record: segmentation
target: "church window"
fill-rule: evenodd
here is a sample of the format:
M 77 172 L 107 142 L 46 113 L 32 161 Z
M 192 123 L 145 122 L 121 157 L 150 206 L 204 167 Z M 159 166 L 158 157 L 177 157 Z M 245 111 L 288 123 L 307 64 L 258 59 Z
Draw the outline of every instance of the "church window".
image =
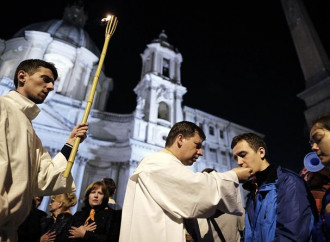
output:
M 169 121 L 169 107 L 165 102 L 161 102 L 159 103 L 158 114 L 158 118 L 161 119 Z
M 213 136 L 214 134 L 214 127 L 210 126 L 209 129 L 209 134 Z
M 208 159 L 213 161 L 217 162 L 217 158 L 216 149 L 212 148 L 209 149 L 210 153 L 209 151 L 209 155 Z
M 222 161 L 223 165 L 226 166 L 228 165 L 226 154 L 226 152 L 225 151 L 221 151 Z
M 220 138 L 223 139 L 224 137 L 224 131 L 222 130 L 220 130 L 219 133 Z
M 163 58 L 163 62 L 162 71 L 163 76 L 169 77 L 169 60 L 165 58 Z

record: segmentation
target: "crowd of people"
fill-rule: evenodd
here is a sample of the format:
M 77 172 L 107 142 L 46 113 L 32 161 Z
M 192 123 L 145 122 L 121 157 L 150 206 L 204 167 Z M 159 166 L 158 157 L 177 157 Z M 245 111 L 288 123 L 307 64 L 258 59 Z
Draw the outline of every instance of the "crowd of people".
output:
M 70 209 L 77 204 L 74 181 L 71 175 L 64 178 L 63 174 L 76 137 L 82 142 L 87 138 L 88 124 L 83 122 L 74 127 L 61 151 L 53 159 L 42 145 L 32 126 L 32 121 L 40 111 L 37 104 L 41 104 L 53 89 L 58 74 L 54 64 L 38 59 L 29 59 L 21 62 L 16 69 L 14 80 L 16 89 L 0 97 L 0 242 L 33 241 L 98 241 L 143 242 L 155 241 L 159 242 L 240 241 L 306 241 L 321 242 L 330 241 L 330 114 L 324 114 L 313 122 L 310 131 L 310 142 L 312 151 L 316 153 L 324 167 L 321 171 L 302 175 L 283 167 L 270 162 L 266 142 L 255 133 L 243 133 L 234 137 L 231 142 L 232 155 L 238 166 L 226 172 L 219 172 L 211 168 L 196 173 L 188 169 L 203 153 L 203 141 L 207 138 L 201 128 L 193 122 L 183 121 L 174 124 L 170 130 L 166 140 L 164 149 L 144 157 L 128 180 L 123 206 L 115 203 L 116 185 L 114 179 L 108 178 L 93 182 L 86 188 L 82 208 L 73 215 Z M 38 208 L 44 196 L 51 196 L 49 207 L 49 215 Z M 240 183 L 247 192 L 246 203 L 243 207 Z
M 38 205 L 35 205 L 27 218 L 18 229 L 18 241 L 38 241 L 42 242 L 53 241 L 57 242 L 66 241 L 92 241 L 117 242 L 119 237 L 120 221 L 117 214 L 121 209 L 113 210 L 109 204 L 110 194 L 111 191 L 103 180 L 112 180 L 111 178 L 105 178 L 102 180 L 91 183 L 86 189 L 82 208 L 73 215 L 70 209 L 77 204 L 77 198 L 74 192 L 70 193 L 65 193 L 51 196 L 51 200 L 49 204 L 49 216 L 43 211 L 37 209 Z M 112 202 L 115 199 L 111 198 Z

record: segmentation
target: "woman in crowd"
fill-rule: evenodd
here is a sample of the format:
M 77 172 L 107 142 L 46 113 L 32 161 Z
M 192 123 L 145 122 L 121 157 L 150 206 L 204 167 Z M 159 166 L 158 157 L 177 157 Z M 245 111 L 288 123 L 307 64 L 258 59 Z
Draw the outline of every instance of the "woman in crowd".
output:
M 108 207 L 109 194 L 106 185 L 101 181 L 96 181 L 89 185 L 86 190 L 84 198 L 84 206 L 81 211 L 76 212 L 72 218 L 71 228 L 69 230 L 69 238 L 75 241 L 96 241 L 100 242 L 105 241 L 113 241 L 114 233 L 114 213 L 112 209 Z
M 63 194 L 55 195 L 51 196 L 50 209 L 51 216 L 46 218 L 42 220 L 41 225 L 42 230 L 43 234 L 40 240 L 41 242 L 48 241 L 55 239 L 55 241 L 64 241 L 68 239 L 67 231 L 68 231 L 70 225 L 70 221 L 72 217 L 72 213 L 69 209 L 77 203 L 77 198 L 75 193 L 65 193 Z
M 330 112 L 317 118 L 312 122 L 310 132 L 310 142 L 312 151 L 316 152 L 322 163 L 329 172 L 330 168 Z M 313 242 L 325 242 L 330 241 L 330 189 L 328 189 L 323 196 L 322 201 L 320 215 L 318 220 L 315 224 L 313 230 Z

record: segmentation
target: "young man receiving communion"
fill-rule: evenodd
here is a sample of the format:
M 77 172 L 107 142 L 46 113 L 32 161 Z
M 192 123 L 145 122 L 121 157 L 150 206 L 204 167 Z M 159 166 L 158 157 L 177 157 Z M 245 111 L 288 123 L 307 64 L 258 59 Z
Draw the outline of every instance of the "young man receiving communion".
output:
M 253 133 L 243 133 L 233 138 L 231 145 L 233 152 L 233 156 L 240 167 L 247 167 L 252 169 L 254 174 L 251 180 L 244 183 L 243 187 L 250 191 L 246 204 L 244 240 L 249 242 L 270 241 L 309 241 L 311 237 L 311 232 L 313 225 L 315 216 L 317 216 L 314 199 L 309 191 L 305 182 L 297 173 L 273 164 L 269 164 L 267 157 L 268 153 L 266 144 L 261 137 Z

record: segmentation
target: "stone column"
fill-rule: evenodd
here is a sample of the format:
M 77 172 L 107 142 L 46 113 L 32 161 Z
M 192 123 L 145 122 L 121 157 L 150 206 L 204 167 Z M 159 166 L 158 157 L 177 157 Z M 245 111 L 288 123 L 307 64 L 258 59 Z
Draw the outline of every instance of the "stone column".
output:
M 45 51 L 46 51 L 49 44 L 53 39 L 48 33 L 36 31 L 25 31 L 25 37 L 29 43 L 30 44 L 30 48 L 27 52 L 25 60 L 26 59 L 43 59 Z

